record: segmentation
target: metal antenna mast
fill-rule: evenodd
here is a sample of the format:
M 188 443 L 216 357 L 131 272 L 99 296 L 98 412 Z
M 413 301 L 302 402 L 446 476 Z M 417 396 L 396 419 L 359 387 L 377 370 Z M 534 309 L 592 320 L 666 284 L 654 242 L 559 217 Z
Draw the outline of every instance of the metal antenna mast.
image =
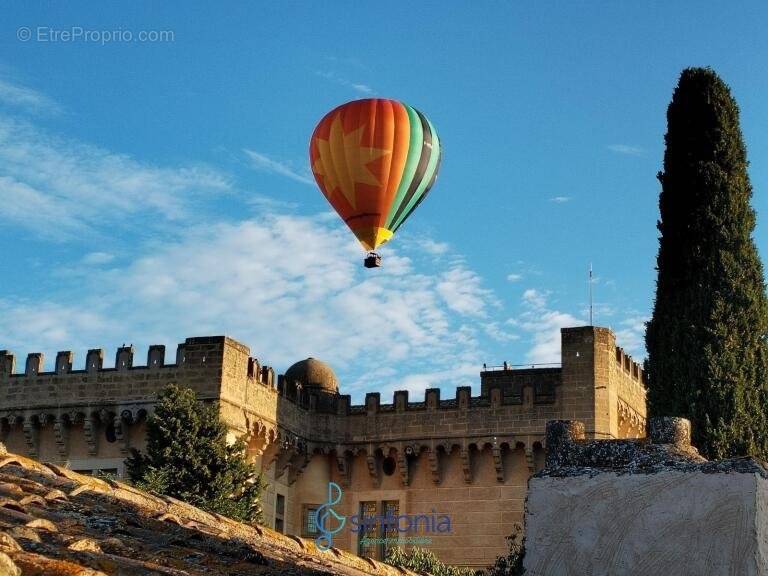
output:
M 593 286 L 593 275 L 592 264 L 590 261 L 589 270 L 588 286 L 589 288 L 589 322 L 590 326 L 593 326 L 593 289 L 592 284 Z

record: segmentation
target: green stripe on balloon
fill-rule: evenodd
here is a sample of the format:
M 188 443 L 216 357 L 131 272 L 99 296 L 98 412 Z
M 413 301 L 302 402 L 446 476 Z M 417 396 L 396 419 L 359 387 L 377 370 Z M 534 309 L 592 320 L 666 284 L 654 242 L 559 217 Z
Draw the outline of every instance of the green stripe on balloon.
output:
M 405 198 L 413 179 L 417 169 L 421 152 L 421 144 L 423 141 L 423 132 L 422 125 L 417 111 L 408 105 L 402 104 L 408 113 L 410 129 L 409 147 L 400 183 L 387 215 L 385 227 L 390 228 L 401 204 Z
M 431 179 L 426 188 L 423 194 L 422 193 L 416 203 L 412 206 L 400 223 L 401 225 L 408 218 L 413 211 L 415 211 L 428 195 L 431 190 L 434 183 L 436 179 L 437 174 L 439 170 L 442 159 L 442 151 L 440 151 L 438 157 L 437 164 L 433 173 Z
M 426 196 L 434 182 L 441 158 L 442 153 L 441 144 L 433 125 L 426 117 L 419 113 L 420 117 L 424 120 L 428 128 L 425 131 L 425 136 L 428 131 L 431 138 L 431 147 L 426 136 L 425 138 L 424 151 L 429 153 L 427 166 L 423 173 L 418 183 L 418 187 L 407 203 L 404 210 L 397 216 L 391 229 L 393 233 L 400 227 Z
M 408 189 L 404 197 L 399 204 L 392 219 L 393 227 L 398 222 L 407 211 L 408 207 L 416 200 L 420 185 L 429 166 L 429 161 L 432 150 L 432 131 L 425 116 L 416 110 L 423 134 L 422 139 L 414 143 L 419 153 L 419 158 L 415 173 L 409 184 Z

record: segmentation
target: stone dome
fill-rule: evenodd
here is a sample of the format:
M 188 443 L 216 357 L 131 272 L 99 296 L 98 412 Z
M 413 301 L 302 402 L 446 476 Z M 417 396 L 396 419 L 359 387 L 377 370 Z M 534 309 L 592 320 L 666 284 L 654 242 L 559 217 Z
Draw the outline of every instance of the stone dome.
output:
M 338 393 L 338 382 L 335 373 L 329 365 L 311 357 L 293 364 L 285 373 L 284 378 L 291 385 L 298 383 L 307 388 L 319 389 L 327 392 Z

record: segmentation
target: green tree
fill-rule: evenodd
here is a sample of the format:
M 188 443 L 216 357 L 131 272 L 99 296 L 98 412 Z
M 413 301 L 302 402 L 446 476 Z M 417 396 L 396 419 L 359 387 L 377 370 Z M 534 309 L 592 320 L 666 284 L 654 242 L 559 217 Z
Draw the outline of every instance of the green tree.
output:
M 483 576 L 521 576 L 526 572 L 523 566 L 523 562 L 525 551 L 523 537 L 523 526 L 516 522 L 513 526 L 513 531 L 511 535 L 507 537 L 508 547 L 508 551 L 506 555 L 497 557 L 493 565 L 488 568 L 483 574 Z
M 461 568 L 448 565 L 441 562 L 434 553 L 428 550 L 420 548 L 414 548 L 408 551 L 404 551 L 398 547 L 394 547 L 387 550 L 385 562 L 393 566 L 405 568 L 421 574 L 428 574 L 432 576 L 475 576 L 478 571 L 468 568 Z
M 692 419 L 694 443 L 709 459 L 752 454 L 767 457 L 765 385 L 767 314 L 763 269 L 752 237 L 756 216 L 750 204 L 752 191 L 747 172 L 746 151 L 739 124 L 739 111 L 727 85 L 710 68 L 690 68 L 683 71 L 668 109 L 664 170 L 658 176 L 662 186 L 660 197 L 658 272 L 654 310 L 646 330 L 648 399 L 652 416 L 683 416 Z
M 198 402 L 192 390 L 171 384 L 159 394 L 154 414 L 149 417 L 147 424 L 147 454 L 133 450 L 126 464 L 130 479 L 144 489 L 174 497 L 209 511 L 218 513 L 242 521 L 257 521 L 261 519 L 260 497 L 264 486 L 262 478 L 255 465 L 247 462 L 244 455 L 245 445 L 242 439 L 230 444 L 227 440 L 227 428 L 220 419 L 217 404 Z

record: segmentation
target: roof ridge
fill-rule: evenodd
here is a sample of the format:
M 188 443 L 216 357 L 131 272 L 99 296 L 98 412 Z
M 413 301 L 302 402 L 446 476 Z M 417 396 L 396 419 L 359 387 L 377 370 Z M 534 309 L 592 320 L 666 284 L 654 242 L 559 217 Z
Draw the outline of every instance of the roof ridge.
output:
M 123 558 L 116 549 L 134 542 L 136 534 L 151 533 L 149 550 L 163 553 L 155 561 L 139 560 L 168 575 L 180 573 L 164 563 L 165 555 L 176 551 L 181 540 L 185 549 L 200 544 L 203 550 L 196 555 L 187 553 L 188 558 L 203 558 L 207 562 L 224 561 L 213 551 L 217 546 L 238 551 L 236 557 L 249 556 L 254 564 L 263 563 L 300 565 L 306 574 L 339 574 L 416 575 L 416 573 L 334 548 L 325 552 L 318 549 L 313 540 L 277 532 L 263 525 L 243 523 L 205 510 L 171 497 L 152 494 L 124 482 L 85 475 L 54 464 L 46 464 L 10 452 L 0 442 L 0 483 L 16 487 L 2 491 L 0 499 L 0 568 L 13 565 L 27 571 L 36 566 L 46 574 L 93 576 L 105 574 L 86 566 L 102 568 Z M 99 509 L 109 508 L 111 502 L 120 508 L 109 515 L 100 515 Z M 171 537 L 177 530 L 198 532 L 202 537 L 189 537 L 189 533 Z M 76 540 L 92 540 L 95 545 L 72 547 Z M 95 558 L 107 555 L 111 560 L 98 563 Z M 281 573 L 264 570 L 263 565 L 258 574 Z M 27 549 L 27 543 L 33 543 L 34 551 Z M 120 538 L 109 538 L 114 531 Z M 132 557 L 124 556 L 125 563 Z

